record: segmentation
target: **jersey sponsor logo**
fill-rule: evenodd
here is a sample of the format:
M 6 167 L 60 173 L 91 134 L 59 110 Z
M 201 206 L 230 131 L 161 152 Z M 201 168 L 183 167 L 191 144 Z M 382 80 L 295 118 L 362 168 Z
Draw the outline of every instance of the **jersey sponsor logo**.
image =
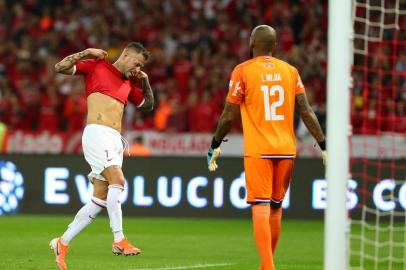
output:
M 233 93 L 232 94 L 233 96 L 237 96 L 238 91 L 241 89 L 240 82 L 239 80 L 238 82 L 236 82 Z

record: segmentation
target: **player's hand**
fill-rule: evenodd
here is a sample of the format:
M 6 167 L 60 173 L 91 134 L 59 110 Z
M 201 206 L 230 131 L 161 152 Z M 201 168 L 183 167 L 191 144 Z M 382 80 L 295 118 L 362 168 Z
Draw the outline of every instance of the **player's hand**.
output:
M 323 152 L 322 150 L 322 154 L 323 164 L 325 166 L 327 166 L 327 152 L 325 149 Z
M 90 48 L 86 49 L 86 50 L 89 56 L 91 56 L 99 60 L 107 58 L 108 55 L 107 52 L 101 49 L 93 48 Z
M 216 162 L 221 153 L 221 150 L 219 146 L 218 148 L 212 149 L 214 148 L 210 148 L 207 154 L 207 159 L 208 167 L 209 171 L 215 171 L 218 167 L 217 162 Z
M 144 79 L 148 79 L 148 75 L 144 72 L 140 70 L 138 73 L 134 74 L 134 76 L 135 78 L 140 80 Z

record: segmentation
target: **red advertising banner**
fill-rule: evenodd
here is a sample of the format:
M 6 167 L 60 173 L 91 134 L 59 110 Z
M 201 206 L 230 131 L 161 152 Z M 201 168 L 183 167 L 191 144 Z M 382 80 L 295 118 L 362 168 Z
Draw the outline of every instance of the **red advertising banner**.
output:
M 122 135 L 129 141 L 130 147 L 137 137 L 141 137 L 146 148 L 150 150 L 151 154 L 155 156 L 204 156 L 211 142 L 212 134 L 202 133 L 161 133 L 153 131 L 146 131 L 142 132 L 132 131 L 127 131 Z M 75 154 L 82 153 L 81 144 L 81 132 L 72 133 L 54 132 L 42 131 L 44 132 L 35 132 L 16 131 L 8 133 L 8 137 L 6 141 L 6 152 L 20 154 Z M 406 141 L 403 136 L 382 136 L 368 135 L 366 136 L 355 136 L 351 137 L 352 151 L 352 157 L 383 158 L 401 159 L 406 157 Z M 222 144 L 222 156 L 239 157 L 243 156 L 243 138 L 241 134 L 231 134 L 227 136 L 228 142 Z M 320 151 L 316 145 L 315 140 L 309 137 L 305 139 L 297 142 L 297 157 L 319 157 Z M 363 146 L 366 144 L 372 146 L 376 145 L 381 147 L 369 147 L 366 151 Z M 385 147 L 395 145 L 397 147 Z M 388 152 L 384 149 L 392 149 Z

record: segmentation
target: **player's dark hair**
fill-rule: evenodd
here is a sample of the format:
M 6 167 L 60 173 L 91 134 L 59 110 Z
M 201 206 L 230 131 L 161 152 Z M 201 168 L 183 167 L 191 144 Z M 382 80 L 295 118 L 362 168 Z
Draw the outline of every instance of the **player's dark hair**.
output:
M 150 54 L 143 45 L 139 42 L 129 42 L 131 43 L 127 44 L 126 49 L 133 49 L 138 53 L 142 53 L 142 54 L 147 62 L 149 60 Z

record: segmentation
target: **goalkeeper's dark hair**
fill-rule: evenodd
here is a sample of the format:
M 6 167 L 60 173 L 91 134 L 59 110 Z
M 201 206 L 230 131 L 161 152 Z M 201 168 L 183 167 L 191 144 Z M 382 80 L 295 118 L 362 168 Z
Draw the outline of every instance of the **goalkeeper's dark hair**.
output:
M 148 50 L 144 47 L 142 43 L 138 42 L 129 42 L 125 48 L 126 49 L 132 49 L 136 51 L 138 53 L 142 53 L 142 54 L 147 62 L 148 61 L 150 57 L 150 54 Z

